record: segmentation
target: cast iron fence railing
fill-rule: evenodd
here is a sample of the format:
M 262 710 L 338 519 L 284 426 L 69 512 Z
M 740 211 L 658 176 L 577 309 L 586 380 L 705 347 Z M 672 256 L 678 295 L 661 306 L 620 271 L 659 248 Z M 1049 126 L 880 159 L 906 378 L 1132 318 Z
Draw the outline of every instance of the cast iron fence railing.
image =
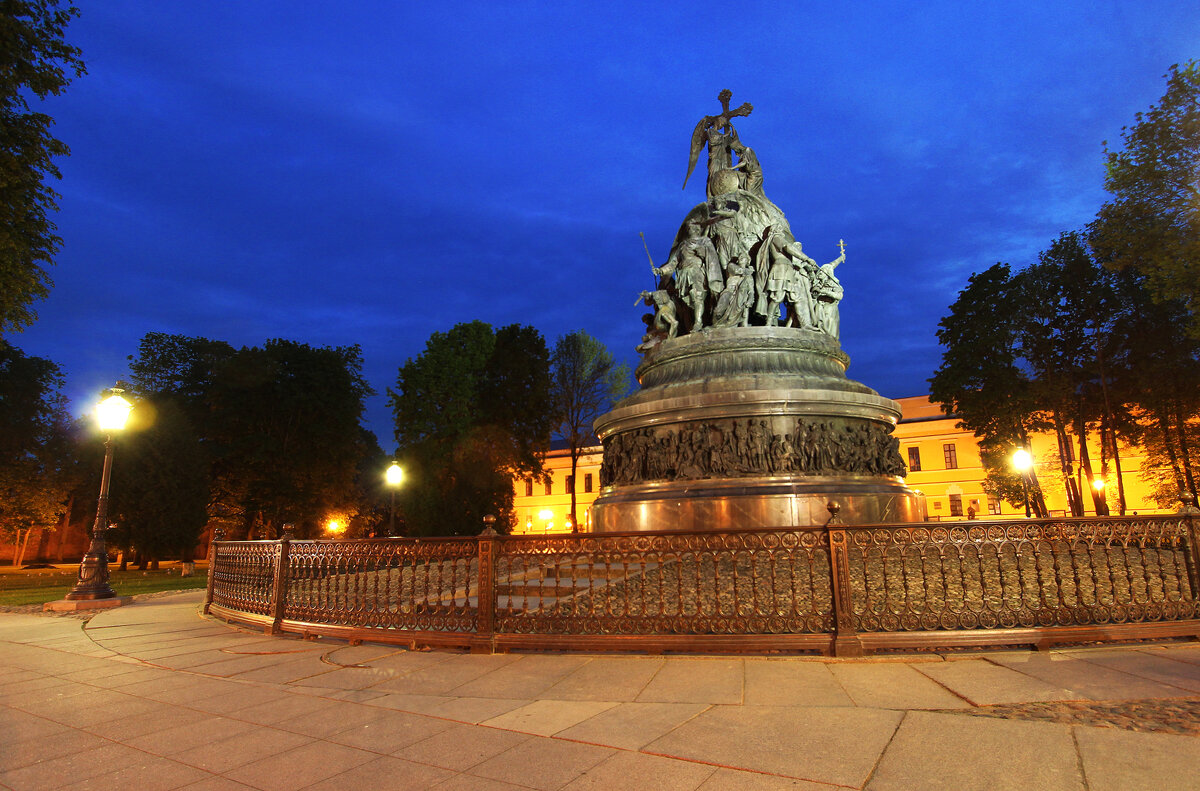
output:
M 1200 635 L 1200 519 L 1186 514 L 1169 516 L 846 526 L 837 522 L 815 527 L 653 533 L 339 541 L 213 542 L 206 608 L 222 617 L 278 631 L 415 645 L 457 645 L 485 651 L 518 648 L 669 651 L 805 651 L 851 655 L 878 650 L 1074 642 Z

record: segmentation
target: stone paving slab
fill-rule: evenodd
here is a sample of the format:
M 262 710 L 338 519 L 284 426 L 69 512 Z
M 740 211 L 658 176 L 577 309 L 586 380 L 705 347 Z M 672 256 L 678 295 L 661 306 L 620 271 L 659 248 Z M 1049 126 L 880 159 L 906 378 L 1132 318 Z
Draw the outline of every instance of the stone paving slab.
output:
M 1163 684 L 1073 656 L 1037 654 L 1009 654 L 988 658 L 991 662 L 1043 681 L 1055 687 L 1072 690 L 1084 698 L 1095 700 L 1106 700 L 1187 697 L 1192 693 L 1181 687 Z
M 746 791 L 917 788 L 1167 789 L 1200 787 L 1200 645 L 1193 643 L 1066 649 L 1040 653 L 1011 651 L 850 660 L 772 657 L 669 657 L 568 655 L 476 655 L 268 636 L 200 617 L 200 592 L 132 604 L 88 617 L 0 614 L 0 789 L 189 789 L 195 791 L 350 788 L 471 790 L 634 788 Z
M 1070 727 L 1062 725 L 966 717 L 913 710 L 908 713 L 866 787 L 871 791 L 908 791 L 919 788 L 928 791 L 1076 791 L 1084 787 L 1079 773 Z
M 789 707 L 745 706 L 715 706 L 644 747 L 644 752 L 719 764 L 727 767 L 762 771 L 790 777 L 858 788 L 866 781 L 880 754 L 891 738 L 903 715 L 899 712 L 862 708 L 807 708 L 802 711 Z
M 744 663 L 745 673 L 744 702 L 748 705 L 794 705 L 827 707 L 834 706 L 855 706 L 854 701 L 826 664 L 815 662 L 792 662 L 784 660 L 746 659 Z
M 1089 791 L 1123 791 L 1142 788 L 1157 791 L 1194 791 L 1200 787 L 1200 739 L 1160 734 L 1134 733 L 1119 730 L 1081 727 L 1074 730 Z

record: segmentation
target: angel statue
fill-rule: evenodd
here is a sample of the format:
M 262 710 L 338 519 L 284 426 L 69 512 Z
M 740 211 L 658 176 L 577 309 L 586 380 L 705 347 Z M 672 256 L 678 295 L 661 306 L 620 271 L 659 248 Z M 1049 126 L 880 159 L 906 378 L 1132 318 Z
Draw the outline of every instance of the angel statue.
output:
M 718 97 L 722 105 L 722 112 L 717 116 L 704 116 L 697 125 L 692 135 L 688 167 L 683 186 L 684 190 L 698 160 L 700 152 L 707 144 L 709 151 L 707 197 L 712 198 L 715 194 L 712 181 L 717 174 L 724 170 L 733 170 L 732 157 L 734 144 L 738 142 L 736 132 L 732 124 L 733 117 L 748 117 L 754 108 L 748 101 L 732 111 L 728 107 L 732 96 L 731 90 L 723 89 Z

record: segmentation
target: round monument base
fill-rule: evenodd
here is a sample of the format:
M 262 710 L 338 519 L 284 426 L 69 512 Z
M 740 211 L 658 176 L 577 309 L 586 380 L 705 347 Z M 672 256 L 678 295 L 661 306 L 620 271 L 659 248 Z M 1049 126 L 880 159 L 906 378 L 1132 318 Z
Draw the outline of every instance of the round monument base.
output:
M 616 532 L 679 530 L 726 530 L 738 528 L 786 527 L 826 524 L 830 517 L 828 503 L 835 502 L 840 506 L 839 519 L 846 524 L 864 524 L 924 521 L 924 501 L 918 493 L 904 486 L 900 479 L 885 480 L 872 476 L 738 478 L 697 481 L 655 482 L 609 489 L 603 492 L 592 507 L 592 531 L 605 533 Z

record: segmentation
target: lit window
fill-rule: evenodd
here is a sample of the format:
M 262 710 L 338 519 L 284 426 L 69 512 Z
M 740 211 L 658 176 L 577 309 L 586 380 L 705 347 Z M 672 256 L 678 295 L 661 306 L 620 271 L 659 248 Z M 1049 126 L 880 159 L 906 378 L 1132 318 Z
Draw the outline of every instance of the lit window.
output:
M 529 497 L 533 496 L 533 478 L 525 478 L 525 496 Z
M 575 487 L 574 485 L 575 483 L 574 476 L 568 475 L 566 478 L 566 493 L 570 493 L 574 491 Z
M 593 490 L 593 475 L 590 473 L 586 473 L 584 479 L 584 491 L 587 493 L 591 493 Z
M 988 495 L 988 508 L 989 514 L 997 515 L 1001 514 L 1001 502 L 999 498 L 994 496 Z
M 943 445 L 945 464 L 945 469 L 956 469 L 958 465 L 957 461 L 956 448 L 954 443 L 946 443 Z
M 553 484 L 551 478 L 547 478 L 545 484 L 545 494 L 550 496 L 553 492 Z
M 915 447 L 911 447 L 907 449 L 908 459 L 908 467 L 909 471 L 921 471 L 921 464 L 919 448 Z
M 962 496 L 959 494 L 949 494 L 950 515 L 955 516 L 963 516 L 963 511 Z

